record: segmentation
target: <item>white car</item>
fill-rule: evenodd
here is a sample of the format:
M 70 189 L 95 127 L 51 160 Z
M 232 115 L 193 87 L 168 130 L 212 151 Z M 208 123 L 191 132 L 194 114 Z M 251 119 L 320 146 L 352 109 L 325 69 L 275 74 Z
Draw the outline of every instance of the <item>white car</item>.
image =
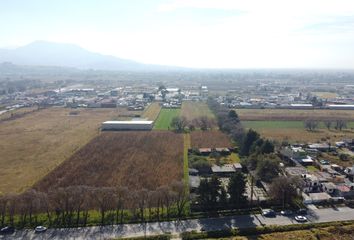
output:
M 38 233 L 44 232 L 48 229 L 46 227 L 42 226 L 38 226 L 35 228 L 35 232 Z
M 299 216 L 295 216 L 295 220 L 298 222 L 307 222 L 308 220 L 305 216 L 297 215 Z

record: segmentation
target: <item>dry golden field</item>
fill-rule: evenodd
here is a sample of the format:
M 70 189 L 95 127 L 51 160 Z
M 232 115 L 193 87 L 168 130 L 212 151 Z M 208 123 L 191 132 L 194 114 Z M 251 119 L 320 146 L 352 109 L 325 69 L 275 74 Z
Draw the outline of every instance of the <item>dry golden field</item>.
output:
M 202 102 L 185 101 L 182 103 L 181 114 L 181 115 L 185 117 L 189 120 L 193 120 L 194 119 L 202 116 L 206 116 L 213 119 L 216 117 L 214 115 L 209 108 L 206 103 Z
M 225 134 L 220 131 L 216 130 L 212 130 L 214 131 L 195 131 L 191 133 L 191 147 L 194 148 L 207 148 L 226 147 L 232 147 L 232 144 L 230 138 Z
M 149 105 L 142 115 L 143 118 L 146 118 L 152 121 L 155 121 L 157 118 L 160 112 L 161 108 L 160 104 L 158 102 L 154 102 Z
M 333 143 L 340 140 L 348 138 L 354 138 L 353 122 L 348 123 L 348 129 L 344 129 L 343 131 L 336 130 L 334 129 L 328 130 L 322 126 L 314 131 L 310 131 L 306 130 L 302 121 L 241 121 L 245 128 L 251 128 L 257 131 L 264 137 L 280 141 L 286 140 L 292 142 L 315 142 L 324 140 L 328 140 Z
M 183 135 L 174 133 L 169 131 L 125 131 L 120 132 L 103 132 L 78 151 L 70 158 L 64 162 L 35 185 L 34 188 L 44 192 L 61 187 L 65 187 L 79 185 L 83 185 L 99 187 L 108 187 L 123 186 L 127 187 L 131 190 L 139 190 L 143 188 L 153 190 L 162 185 L 168 185 L 174 181 L 180 181 L 183 177 Z
M 26 114 L 30 114 L 32 112 L 37 110 L 37 107 L 29 107 L 27 108 L 21 108 L 14 110 L 6 112 L 0 115 L 0 121 L 5 121 L 17 118 L 19 118 L 26 115 Z
M 19 192 L 31 186 L 40 179 L 73 154 L 77 150 L 86 144 L 99 133 L 99 129 L 101 122 L 115 118 L 125 110 L 113 109 L 77 109 L 55 108 L 49 108 L 28 114 L 20 118 L 8 121 L 0 122 L 0 192 L 6 193 L 11 192 Z
M 326 109 L 308 110 L 284 109 L 236 109 L 236 111 L 242 121 L 268 121 L 272 120 L 272 121 L 276 120 L 281 121 L 303 121 L 309 118 L 319 120 L 329 120 L 344 119 L 350 121 L 354 121 L 354 110 L 330 110 Z

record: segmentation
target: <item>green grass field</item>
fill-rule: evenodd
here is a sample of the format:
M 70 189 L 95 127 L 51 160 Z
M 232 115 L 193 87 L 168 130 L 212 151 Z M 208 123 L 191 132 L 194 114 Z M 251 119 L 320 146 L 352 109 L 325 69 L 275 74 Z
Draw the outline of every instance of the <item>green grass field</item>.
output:
M 180 115 L 180 109 L 161 109 L 160 113 L 156 121 L 155 120 L 154 129 L 157 130 L 168 130 L 170 127 L 171 122 L 173 118 Z

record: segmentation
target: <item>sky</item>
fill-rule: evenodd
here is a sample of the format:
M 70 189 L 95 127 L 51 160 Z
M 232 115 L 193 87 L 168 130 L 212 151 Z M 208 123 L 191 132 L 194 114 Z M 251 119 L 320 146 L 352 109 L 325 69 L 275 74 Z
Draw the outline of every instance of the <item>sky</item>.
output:
M 75 44 L 92 51 L 138 61 L 144 63 L 203 68 L 354 68 L 354 0 L 199 0 L 49 0 L 0 0 L 0 48 L 12 48 L 28 44 L 36 40 L 40 40 Z

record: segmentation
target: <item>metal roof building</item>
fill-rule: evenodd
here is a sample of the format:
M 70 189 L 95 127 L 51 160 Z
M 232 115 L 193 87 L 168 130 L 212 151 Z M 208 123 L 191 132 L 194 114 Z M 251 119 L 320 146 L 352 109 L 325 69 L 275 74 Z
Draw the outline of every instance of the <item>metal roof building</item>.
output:
M 110 130 L 117 130 L 115 131 L 124 130 L 151 130 L 153 127 L 153 121 L 107 121 L 102 123 L 101 130 L 105 131 Z

